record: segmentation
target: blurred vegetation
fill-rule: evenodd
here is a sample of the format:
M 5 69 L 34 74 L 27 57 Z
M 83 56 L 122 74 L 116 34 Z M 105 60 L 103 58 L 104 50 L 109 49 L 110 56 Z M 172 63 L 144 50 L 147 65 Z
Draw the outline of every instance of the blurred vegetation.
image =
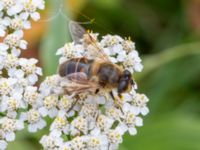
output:
M 139 92 L 144 93 L 150 98 L 149 106 L 150 110 L 150 114 L 144 119 L 144 126 L 138 129 L 138 134 L 133 137 L 126 135 L 123 143 L 119 150 L 131 150 L 129 149 L 139 150 L 200 150 L 200 145 L 199 141 L 200 137 L 200 47 L 200 1 L 196 0 L 192 0 L 188 1 L 184 0 L 150 0 L 94 0 L 68 0 L 65 4 L 65 16 L 60 15 L 48 22 L 44 23 L 40 22 L 33 27 L 33 31 L 38 26 L 44 29 L 40 31 L 35 45 L 29 47 L 37 52 L 40 48 L 39 55 L 44 69 L 45 75 L 50 75 L 55 73 L 58 62 L 58 58 L 54 55 L 57 49 L 63 46 L 70 38 L 67 28 L 67 22 L 71 19 L 84 22 L 94 20 L 92 24 L 85 25 L 86 28 L 94 30 L 102 35 L 107 33 L 116 34 L 123 36 L 131 36 L 136 43 L 136 46 L 143 59 L 144 71 L 135 75 L 139 86 Z M 33 136 L 26 132 L 19 133 L 17 142 L 12 143 L 8 146 L 10 150 L 15 149 L 25 150 L 26 149 L 35 150 L 40 148 L 38 141 L 43 133 L 48 133 L 48 127 L 46 130 Z M 49 0 L 47 10 L 51 15 L 55 15 L 59 6 L 57 2 Z M 44 14 L 44 18 L 47 17 L 48 15 Z M 31 34 L 27 38 L 31 39 Z M 40 26 L 42 23 L 44 27 Z

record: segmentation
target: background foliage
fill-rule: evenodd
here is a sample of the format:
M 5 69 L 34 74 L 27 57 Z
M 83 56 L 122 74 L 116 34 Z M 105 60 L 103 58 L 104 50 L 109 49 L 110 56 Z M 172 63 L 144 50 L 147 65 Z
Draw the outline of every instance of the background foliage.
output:
M 145 93 L 150 99 L 149 105 L 150 109 L 150 114 L 145 118 L 143 127 L 138 130 L 138 134 L 133 137 L 126 135 L 123 143 L 119 150 L 130 150 L 128 149 L 140 150 L 200 150 L 200 145 L 199 141 L 200 137 L 200 60 L 200 3 L 198 0 L 192 0 L 188 1 L 180 0 L 123 0 L 63 0 L 65 12 L 58 14 L 62 1 L 48 0 L 46 10 L 43 14 L 43 18 L 39 23 L 35 23 L 32 30 L 26 33 L 26 37 L 31 45 L 29 47 L 29 51 L 23 54 L 27 57 L 32 56 L 40 58 L 41 64 L 43 66 L 45 75 L 55 74 L 58 60 L 55 54 L 56 50 L 64 45 L 66 42 L 71 40 L 67 28 L 67 24 L 70 19 L 84 22 L 89 21 L 93 23 L 84 25 L 87 28 L 100 33 L 101 35 L 109 33 L 124 36 L 131 36 L 136 43 L 137 48 L 143 58 L 144 71 L 135 75 L 139 88 L 140 92 Z M 17 140 L 9 145 L 8 149 L 32 150 L 41 149 L 38 141 L 42 134 L 48 133 L 48 126 L 45 130 L 33 135 L 25 131 L 18 133 Z

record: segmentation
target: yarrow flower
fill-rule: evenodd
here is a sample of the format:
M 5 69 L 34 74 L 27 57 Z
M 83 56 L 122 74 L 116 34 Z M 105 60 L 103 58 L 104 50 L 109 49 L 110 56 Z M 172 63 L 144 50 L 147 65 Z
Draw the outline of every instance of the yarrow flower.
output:
M 49 135 L 45 135 L 41 138 L 40 142 L 45 150 L 114 150 L 118 148 L 119 144 L 123 142 L 123 135 L 128 132 L 129 134 L 134 135 L 137 133 L 137 128 L 143 125 L 142 117 L 148 114 L 149 110 L 147 106 L 148 98 L 143 94 L 136 93 L 137 88 L 136 83 L 129 92 L 119 95 L 116 89 L 112 89 L 113 96 L 110 96 L 108 92 L 102 89 L 96 94 L 89 92 L 83 92 L 79 94 L 69 94 L 65 87 L 68 82 L 65 82 L 62 77 L 58 74 L 53 75 L 48 77 L 42 82 L 38 89 L 35 85 L 38 80 L 38 76 L 42 75 L 41 67 L 37 67 L 38 60 L 32 58 L 28 59 L 24 58 L 20 58 L 21 51 L 27 49 L 28 42 L 23 39 L 24 34 L 24 30 L 31 28 L 31 19 L 37 21 L 41 18 L 38 11 L 44 9 L 45 0 L 0 0 L 0 37 L 4 39 L 0 44 L 0 125 L 0 149 L 6 149 L 8 142 L 15 140 L 15 133 L 27 126 L 29 132 L 36 132 L 42 129 L 46 126 L 45 118 L 50 117 L 53 121 L 50 126 L 50 131 Z M 143 68 L 139 54 L 135 48 L 135 43 L 129 39 L 125 39 L 116 35 L 107 35 L 98 40 L 98 33 L 88 33 L 83 36 L 79 42 L 75 41 L 66 44 L 55 53 L 61 56 L 59 62 L 61 64 L 65 61 L 78 57 L 85 57 L 89 59 L 97 59 L 93 49 L 99 48 L 105 54 L 109 61 L 119 66 L 120 68 L 128 70 L 133 73 L 142 71 Z
M 50 127 L 50 134 L 42 137 L 40 141 L 44 149 L 79 150 L 113 150 L 118 149 L 119 144 L 123 142 L 123 135 L 127 132 L 131 135 L 135 135 L 137 132 L 137 127 L 141 127 L 143 125 L 143 121 L 142 117 L 148 114 L 149 110 L 147 106 L 148 98 L 143 94 L 136 93 L 137 88 L 136 83 L 129 92 L 124 93 L 119 97 L 116 89 L 112 89 L 114 100 L 107 91 L 101 90 L 96 94 L 89 92 L 83 92 L 77 95 L 70 95 L 66 93 L 65 85 L 70 83 L 64 83 L 63 78 L 59 76 L 59 73 L 46 78 L 46 80 L 41 84 L 39 89 L 43 100 L 42 104 L 39 109 L 41 111 L 47 116 L 54 118 L 54 120 Z M 135 48 L 135 43 L 128 39 L 123 39 L 122 37 L 115 35 L 114 36 L 110 35 L 103 36 L 102 40 L 98 41 L 98 33 L 88 33 L 96 43 L 94 45 L 88 41 L 88 35 L 84 36 L 79 42 L 66 43 L 62 48 L 58 49 L 56 55 L 61 55 L 59 63 L 61 64 L 66 61 L 78 57 L 86 57 L 89 59 L 95 59 L 95 55 L 93 52 L 94 48 L 99 47 L 107 56 L 111 62 L 116 64 L 122 68 L 128 70 L 133 73 L 142 71 L 143 67 L 138 53 Z
M 38 76 L 41 76 L 42 74 L 41 68 L 36 66 L 38 60 L 31 58 L 32 59 L 20 58 L 21 51 L 27 49 L 28 42 L 23 39 L 24 34 L 23 30 L 31 28 L 31 18 L 36 21 L 40 18 L 40 14 L 38 12 L 39 9 L 44 9 L 44 0 L 0 0 L 0 35 L 3 39 L 0 45 L 0 108 L 0 149 L 6 149 L 8 142 L 15 140 L 15 132 L 24 129 L 24 123 L 28 124 L 29 131 L 33 132 L 44 127 L 46 124 L 39 112 L 39 106 L 42 105 L 42 100 L 38 93 L 38 89 L 34 85 L 38 80 Z
M 14 132 L 18 130 L 22 130 L 24 127 L 24 125 L 22 121 L 15 119 L 11 119 L 7 117 L 4 117 L 0 119 L 0 147 L 1 149 L 5 149 L 7 145 L 7 142 L 14 141 L 15 137 L 15 133 Z

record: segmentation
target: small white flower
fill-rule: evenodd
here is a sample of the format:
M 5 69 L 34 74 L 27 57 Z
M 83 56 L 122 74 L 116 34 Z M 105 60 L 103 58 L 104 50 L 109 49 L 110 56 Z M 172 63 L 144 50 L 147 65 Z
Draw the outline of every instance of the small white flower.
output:
M 58 113 L 57 105 L 58 103 L 58 96 L 56 95 L 52 95 L 45 97 L 45 99 L 43 101 L 43 105 L 45 106 L 43 106 L 38 110 L 45 116 L 47 115 L 52 118 L 56 116 Z
M 119 144 L 122 143 L 122 135 L 119 131 L 115 130 L 109 130 L 107 136 L 108 134 L 108 139 L 110 144 L 109 147 L 110 150 L 113 150 L 118 149 Z
M 103 38 L 101 41 L 101 45 L 104 47 L 108 47 L 118 44 L 124 40 L 119 36 L 115 35 L 115 36 L 110 35 L 106 35 L 106 36 L 101 37 Z
M 16 83 L 16 80 L 12 78 L 7 78 L 9 79 L 5 78 L 0 78 L 0 94 L 3 95 L 8 95 L 11 91 L 12 90 L 12 86 Z
M 72 147 L 70 142 L 66 142 L 60 146 L 59 150 L 72 150 Z
M 98 107 L 99 106 L 90 104 L 86 104 L 84 105 L 83 105 L 79 114 L 80 115 L 87 118 L 88 120 L 92 121 L 97 118 L 98 112 L 99 114 Z
M 27 121 L 29 123 L 28 128 L 29 132 L 35 132 L 40 129 L 44 128 L 46 126 L 46 122 L 42 119 L 42 113 L 41 115 L 39 111 L 34 109 L 30 109 L 29 111 L 25 113 L 21 113 L 20 120 L 25 121 Z
M 114 122 L 114 120 L 110 118 L 106 117 L 108 116 L 103 115 L 99 115 L 97 119 L 96 126 L 97 124 L 97 127 L 104 131 L 108 130 L 109 129 L 110 129 Z
M 0 104 L 1 108 L 0 106 L 0 111 L 2 112 L 6 112 L 7 110 L 7 116 L 12 117 L 10 118 L 15 118 L 17 115 L 17 111 L 18 109 L 22 109 L 25 108 L 25 105 L 21 99 L 22 96 L 18 94 L 14 94 L 16 95 L 13 95 L 13 97 L 5 97 L 3 98 L 1 103 Z
M 60 136 L 62 133 L 63 132 L 64 134 L 68 134 L 69 130 L 69 125 L 64 112 L 60 112 L 57 117 L 56 117 L 54 121 L 51 125 L 50 130 L 51 132 L 55 132 L 53 133 Z
M 112 106 L 113 107 L 110 107 L 106 108 L 106 115 L 107 115 L 111 118 L 115 120 L 120 120 L 121 115 L 122 117 L 122 111 L 121 113 L 120 109 L 117 108 Z
M 147 115 L 149 112 L 149 110 L 147 106 L 147 102 L 150 100 L 146 97 L 147 96 L 143 94 L 139 94 L 137 93 L 134 98 L 133 100 L 133 104 L 135 108 L 136 110 L 137 108 L 137 111 L 143 115 Z
M 15 133 L 14 133 L 15 131 L 23 129 L 24 127 L 23 123 L 19 120 L 11 119 L 10 119 L 6 117 L 2 118 L 0 120 L 0 127 L 1 125 L 0 129 L 3 131 L 0 131 L 5 133 L 3 133 L 6 140 L 7 141 L 13 141 L 15 138 Z
M 53 135 L 54 134 L 50 134 L 49 136 L 44 135 L 41 139 L 40 142 L 43 146 L 44 149 L 47 150 L 58 150 L 60 146 L 61 147 L 63 144 L 63 139 L 61 137 Z
M 120 126 L 125 129 L 124 130 L 125 133 L 127 129 L 131 135 L 135 135 L 137 132 L 136 128 L 134 127 L 138 126 L 142 126 L 143 125 L 143 121 L 142 118 L 141 118 L 137 116 L 136 117 L 134 106 L 133 108 L 130 104 L 126 103 L 123 107 L 123 111 L 124 115 L 122 120 L 124 121 L 120 123 L 122 124 L 118 126 Z
M 15 18 L 10 21 L 10 28 L 15 30 L 30 29 L 31 25 L 29 21 L 27 20 L 25 20 L 19 16 L 15 16 Z
M 126 58 L 124 63 L 123 64 L 125 68 L 126 68 L 133 73 L 134 71 L 141 72 L 143 68 L 142 63 L 141 65 L 141 60 L 138 55 L 138 52 L 137 51 L 133 51 L 129 53 Z
M 108 148 L 108 139 L 106 135 L 98 135 L 94 136 L 88 136 L 87 147 L 88 150 L 103 150 Z
M 24 99 L 23 100 L 28 104 L 32 105 L 34 107 L 38 107 L 36 106 L 40 105 L 41 101 L 39 95 L 39 93 L 37 91 L 37 87 L 29 86 L 27 87 L 26 88 L 24 94 Z
M 98 104 L 105 104 L 106 102 L 106 97 L 103 95 L 88 95 L 86 99 L 85 98 L 85 103 L 91 104 L 95 104 L 93 105 Z
M 37 11 L 37 9 L 44 9 L 44 1 L 42 0 L 22 0 L 23 8 L 24 12 L 21 13 L 21 18 L 22 16 L 25 20 L 26 19 L 30 16 L 34 21 L 38 21 L 40 19 L 40 15 Z
M 26 77 L 32 86 L 34 84 L 38 81 L 38 75 L 42 75 L 42 73 L 41 68 L 36 66 L 36 64 L 38 61 L 38 60 L 31 58 L 33 59 L 29 59 L 21 58 L 19 60 L 19 64 L 21 67 L 21 68 L 24 72 L 26 76 Z
M 71 124 L 71 128 L 70 128 L 72 136 L 73 135 L 78 135 L 82 133 L 85 134 L 87 134 L 89 128 L 89 124 L 87 120 L 88 119 L 86 119 L 83 117 L 79 116 L 73 120 Z
M 84 137 L 77 137 L 79 136 L 75 137 L 71 142 L 71 145 L 73 149 L 78 150 L 86 150 L 86 142 Z
M 6 45 L 8 49 L 9 47 L 12 51 L 17 48 L 26 49 L 27 47 L 27 42 L 24 40 L 22 40 L 23 34 L 23 32 L 21 31 L 16 31 L 13 33 L 9 34 L 5 37 L 4 41 L 5 47 Z
M 60 78 L 58 75 L 56 75 L 52 76 L 46 77 L 45 81 L 41 83 L 39 90 L 42 96 L 45 96 L 43 97 L 50 95 L 51 93 L 55 93 L 58 94 L 63 93 L 62 88 L 59 86 Z
M 63 57 L 61 57 L 59 62 L 60 64 L 67 60 L 71 58 L 78 57 L 84 56 L 83 55 L 84 51 L 84 47 L 81 45 L 76 45 L 73 43 L 68 43 L 64 45 L 65 46 L 57 50 L 56 56 L 57 55 L 63 55 Z
M 4 67 L 7 69 L 12 69 L 10 71 L 14 68 L 15 69 L 18 65 L 18 58 L 15 56 L 11 54 L 8 54 L 5 59 L 4 63 Z M 11 74 L 10 76 L 12 76 Z M 9 70 L 8 71 L 9 73 Z
M 72 108 L 72 105 L 74 101 L 75 100 L 68 96 L 62 96 L 62 97 L 59 102 L 58 105 L 59 109 L 65 112 Z
M 9 16 L 15 15 L 16 14 L 22 11 L 23 8 L 20 2 L 21 1 L 11 0 L 2 0 L 0 3 L 0 8 L 5 10 Z
M 124 40 L 122 43 L 123 49 L 127 52 L 129 53 L 130 52 L 135 50 L 135 43 L 133 42 L 129 39 L 128 40 Z

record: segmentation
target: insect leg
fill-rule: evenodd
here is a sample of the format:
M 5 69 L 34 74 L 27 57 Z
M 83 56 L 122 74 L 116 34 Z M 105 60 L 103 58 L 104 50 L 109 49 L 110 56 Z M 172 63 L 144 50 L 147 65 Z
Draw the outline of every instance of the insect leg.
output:
M 95 94 L 98 94 L 99 90 L 100 89 L 96 89 Z
M 78 98 L 76 98 L 76 99 L 73 103 L 72 105 L 67 112 L 67 113 L 71 111 L 78 101 Z
M 122 98 L 122 95 L 120 93 L 118 94 L 119 98 Z
M 113 100 L 115 100 L 115 99 L 114 95 L 112 91 L 109 92 L 109 93 Z

